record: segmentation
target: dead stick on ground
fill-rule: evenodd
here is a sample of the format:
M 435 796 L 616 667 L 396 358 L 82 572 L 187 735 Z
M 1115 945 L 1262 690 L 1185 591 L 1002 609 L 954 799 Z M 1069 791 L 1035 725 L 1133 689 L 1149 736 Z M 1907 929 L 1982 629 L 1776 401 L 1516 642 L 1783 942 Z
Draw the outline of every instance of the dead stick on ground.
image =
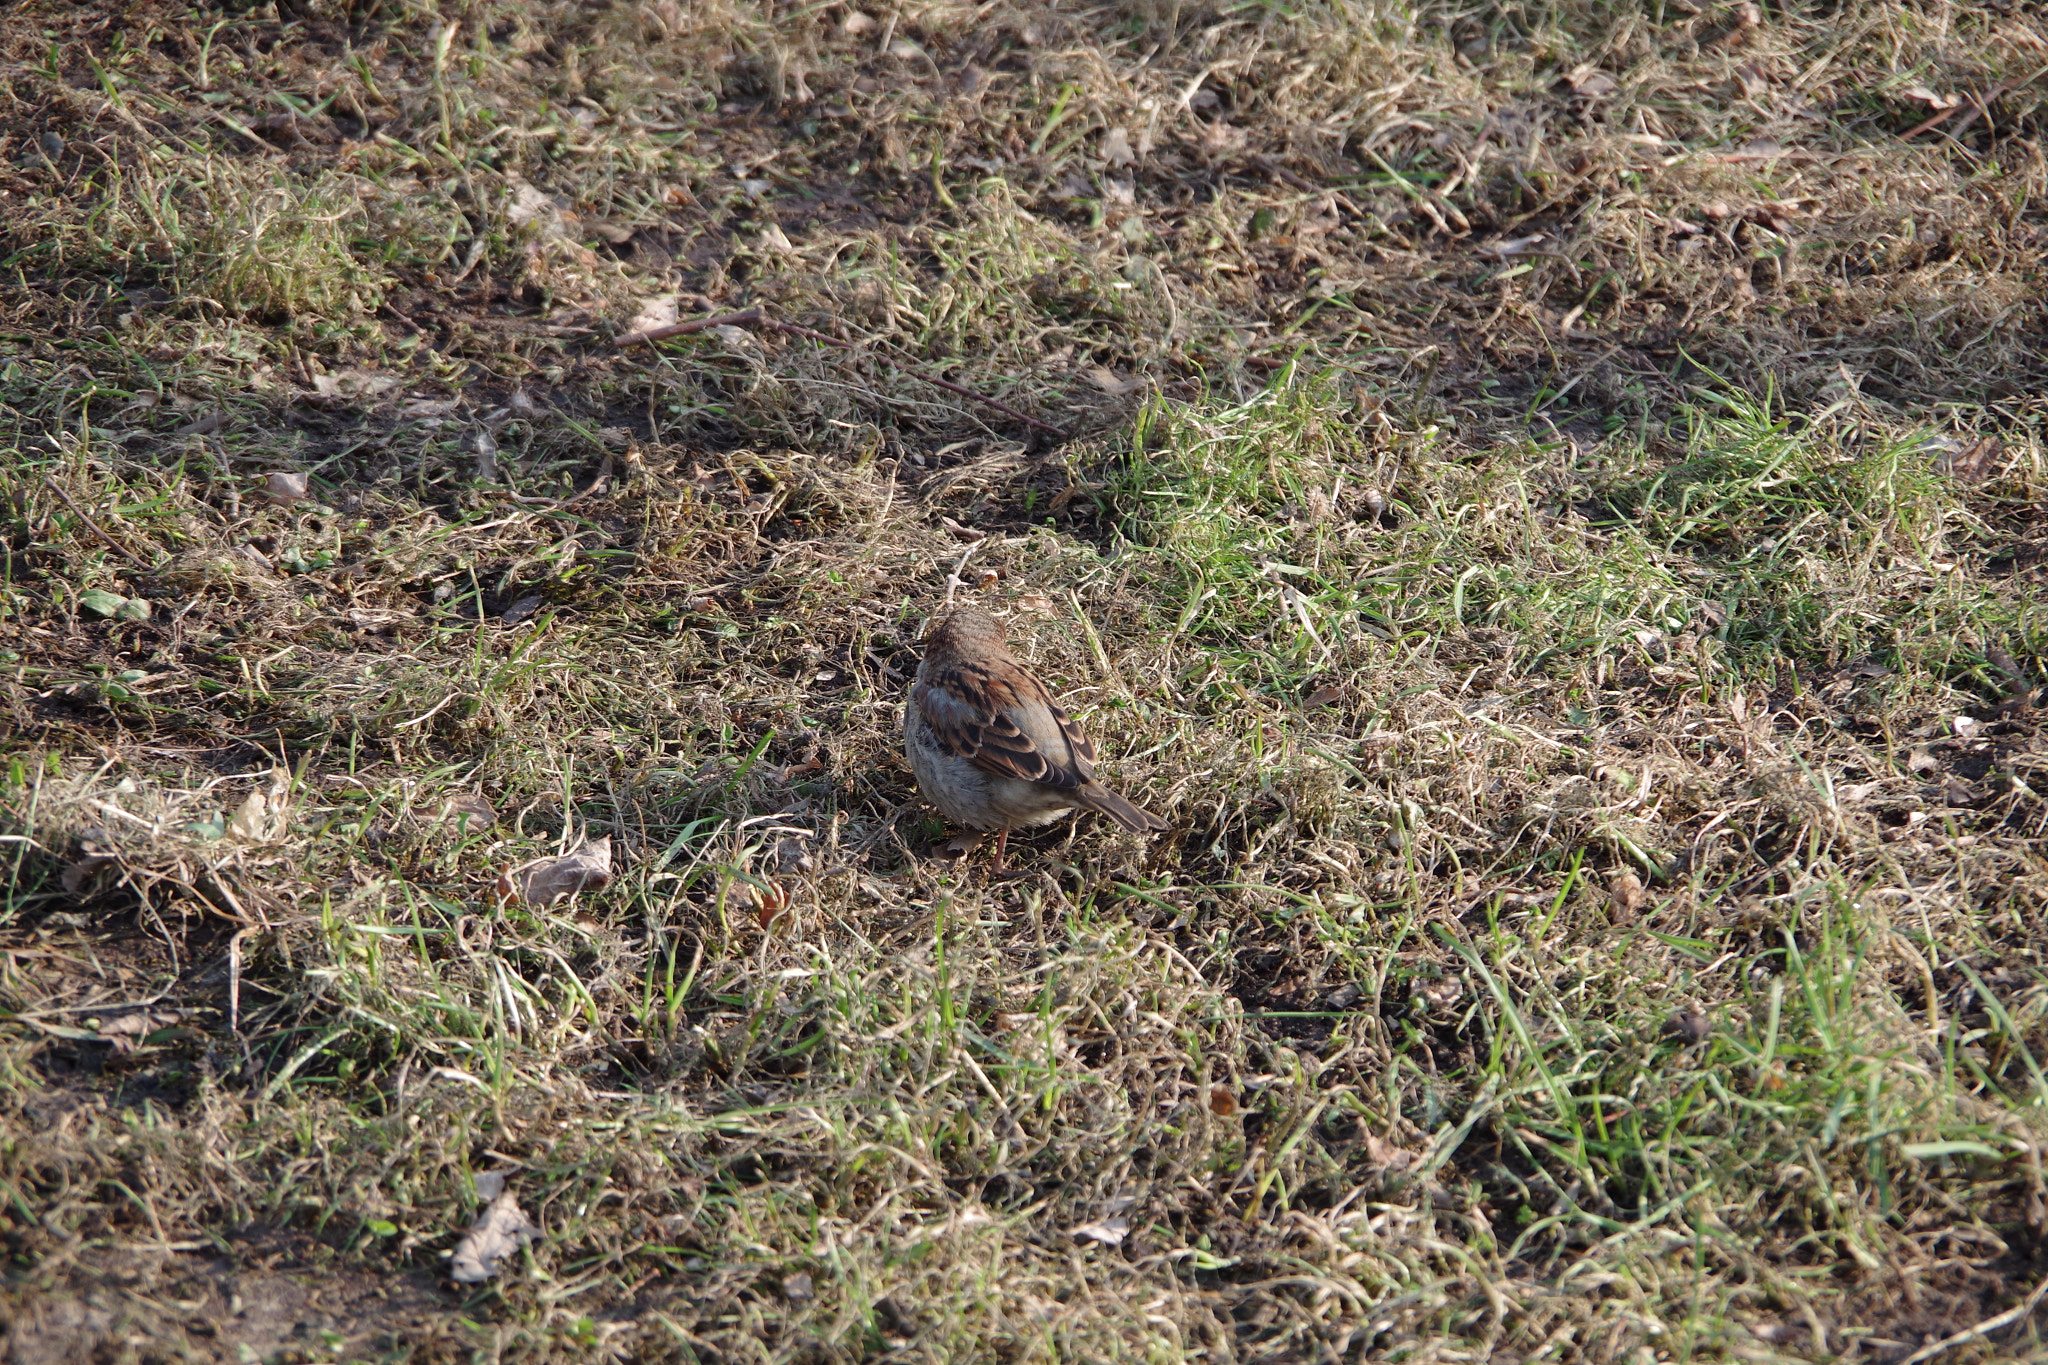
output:
M 2009 83 L 2000 83 L 1981 96 L 1969 95 L 1973 107 L 1965 111 L 1960 101 L 1923 122 L 1902 135 L 1902 140 L 1909 140 L 1939 125 L 1958 112 L 1964 112 L 1964 118 L 1956 127 L 1948 131 L 1948 136 L 1954 139 L 1959 138 L 1980 116 L 1988 119 L 1990 105 L 2010 88 Z
M 81 509 L 57 484 L 46 476 L 42 481 L 81 521 L 103 541 L 130 563 L 146 571 L 152 567 L 132 553 Z
M 859 349 L 855 344 L 812 329 L 766 317 L 763 309 L 757 307 L 739 312 L 664 326 L 619 337 L 618 347 L 639 343 L 649 343 L 722 325 L 759 325 L 850 351 Z M 901 362 L 897 366 L 917 379 L 1002 412 L 1034 428 L 1065 440 L 1067 433 L 996 399 Z
M 739 325 L 763 322 L 764 311 L 757 307 L 737 312 L 670 324 L 624 335 L 617 339 L 616 344 L 619 348 L 638 343 L 651 343 L 724 325 Z

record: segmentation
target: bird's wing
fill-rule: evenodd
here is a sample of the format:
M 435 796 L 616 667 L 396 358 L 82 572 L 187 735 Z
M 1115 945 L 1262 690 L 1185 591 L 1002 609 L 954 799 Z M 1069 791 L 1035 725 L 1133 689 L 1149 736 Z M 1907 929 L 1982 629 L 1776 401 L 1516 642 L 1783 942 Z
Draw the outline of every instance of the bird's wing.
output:
M 917 682 L 911 699 L 945 751 L 993 774 L 1073 790 L 1092 779 L 1093 748 L 1076 725 L 1035 680 L 1017 670 L 996 670 L 956 660 Z M 1042 707 L 1060 736 L 1065 753 L 1049 753 L 1015 718 Z

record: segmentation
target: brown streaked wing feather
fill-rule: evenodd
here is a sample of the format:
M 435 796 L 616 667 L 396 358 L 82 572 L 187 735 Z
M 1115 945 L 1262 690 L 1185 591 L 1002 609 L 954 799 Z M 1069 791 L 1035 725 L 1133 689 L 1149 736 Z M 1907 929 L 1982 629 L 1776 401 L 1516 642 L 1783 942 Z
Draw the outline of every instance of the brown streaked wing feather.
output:
M 1046 756 L 1003 710 L 1020 702 L 1015 689 L 975 664 L 953 662 L 928 682 L 919 682 L 913 689 L 913 702 L 945 750 L 993 774 L 1070 790 L 1087 779 Z M 975 697 L 981 704 L 965 701 Z
M 1084 783 L 1092 779 L 1095 749 L 1078 724 L 1059 705 L 1048 698 L 1047 705 L 1062 731 L 1070 747 L 1078 780 Z

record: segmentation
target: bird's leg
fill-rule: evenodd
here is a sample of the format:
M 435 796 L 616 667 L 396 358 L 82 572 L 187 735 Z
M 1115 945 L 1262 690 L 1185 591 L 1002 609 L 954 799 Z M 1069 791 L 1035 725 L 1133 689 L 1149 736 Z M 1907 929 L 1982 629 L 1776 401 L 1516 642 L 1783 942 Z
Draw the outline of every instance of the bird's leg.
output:
M 992 879 L 1003 871 L 1003 863 L 1009 829 L 1007 825 L 1001 828 L 998 835 L 996 850 L 989 874 Z

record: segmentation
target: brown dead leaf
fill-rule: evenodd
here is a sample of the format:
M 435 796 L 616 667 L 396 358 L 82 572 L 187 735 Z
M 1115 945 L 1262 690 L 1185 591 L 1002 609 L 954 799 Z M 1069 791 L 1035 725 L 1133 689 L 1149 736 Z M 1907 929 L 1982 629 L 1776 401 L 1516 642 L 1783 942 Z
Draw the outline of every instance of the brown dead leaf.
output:
M 176 1024 L 183 1016 L 176 1010 L 138 1010 L 112 1019 L 102 1020 L 96 1031 L 100 1038 L 112 1044 L 117 1055 L 132 1053 L 149 1036 L 166 1027 Z
M 1324 686 L 1317 689 L 1302 701 L 1304 709 L 1314 709 L 1335 703 L 1343 698 L 1344 693 L 1341 688 L 1333 686 Z
M 1938 94 L 1923 85 L 1913 85 L 1902 92 L 1905 97 L 1923 102 L 1931 109 L 1938 111 L 1952 109 L 1960 103 L 1960 97 L 1952 94 Z
M 1095 1241 L 1110 1247 L 1119 1246 L 1128 1236 L 1130 1225 L 1128 1219 L 1120 1215 L 1073 1228 L 1069 1234 L 1079 1239 Z
M 259 841 L 267 837 L 270 822 L 267 818 L 267 803 L 265 795 L 261 790 L 250 790 L 229 822 L 229 832 L 238 838 L 251 841 Z
M 1208 1099 L 1209 1109 L 1218 1116 L 1228 1117 L 1237 1113 L 1240 1107 L 1236 1095 L 1224 1085 L 1211 1086 Z
M 584 891 L 602 889 L 611 879 L 611 856 L 610 837 L 587 840 L 567 854 L 510 869 L 500 876 L 496 890 L 500 901 L 522 900 L 533 905 L 546 906 Z
M 450 1272 L 455 1282 L 467 1284 L 480 1283 L 496 1275 L 503 1261 L 540 1236 L 539 1230 L 519 1207 L 512 1193 L 505 1188 L 505 1172 L 489 1172 L 476 1177 L 477 1193 L 488 1201 L 454 1250 Z
M 533 615 L 545 604 L 545 596 L 533 594 L 522 597 L 504 608 L 499 618 L 504 626 L 513 626 Z
M 775 881 L 769 881 L 761 888 L 750 887 L 756 907 L 757 922 L 763 930 L 769 929 L 788 909 L 791 899 L 787 890 Z
M 264 493 L 265 498 L 276 505 L 288 505 L 307 498 L 308 476 L 300 472 L 274 472 L 267 477 Z
M 1381 1169 L 1391 1171 L 1403 1170 L 1413 1165 L 1420 1159 L 1417 1153 L 1383 1138 L 1368 1130 L 1364 1136 L 1364 1144 L 1370 1163 Z
M 1419 982 L 1415 988 L 1415 995 L 1428 1009 L 1439 1012 L 1448 1012 L 1461 1000 L 1465 992 L 1465 984 L 1461 976 L 1449 975 L 1437 979 Z
M 1647 900 L 1642 883 L 1632 871 L 1621 871 L 1611 879 L 1609 886 L 1610 895 L 1617 918 L 1625 922 L 1634 920 Z
M 1016 610 L 1022 613 L 1033 614 L 1050 614 L 1054 608 L 1052 600 L 1042 594 L 1019 594 L 1015 601 Z
M 1096 365 L 1087 368 L 1084 372 L 1091 382 L 1108 395 L 1117 397 L 1124 396 L 1144 388 L 1147 381 L 1141 376 L 1121 376 L 1104 366 Z
M 1689 1044 L 1696 1044 L 1708 1037 L 1711 1032 L 1711 1021 L 1703 1014 L 1690 1010 L 1681 1010 L 1673 1013 L 1666 1021 L 1665 1030 L 1667 1034 L 1674 1036 Z
M 1936 469 L 1963 483 L 1980 483 L 1986 480 L 1998 465 L 2003 454 L 2003 448 L 1995 438 L 1986 438 L 1974 443 L 1947 450 L 1936 462 Z
M 957 835 L 934 848 L 933 852 L 934 856 L 949 859 L 965 857 L 975 851 L 984 841 L 984 836 L 978 832 L 968 831 Z
M 117 863 L 117 859 L 107 855 L 89 854 L 66 865 L 60 876 L 60 883 L 66 892 L 74 896 L 83 896 L 94 879 L 94 874 L 102 867 Z
M 466 820 L 469 828 L 474 830 L 485 828 L 496 823 L 497 813 L 487 799 L 477 793 L 462 793 L 446 799 L 437 819 L 443 822 L 454 822 L 459 824 Z
M 324 398 L 349 398 L 381 396 L 400 386 L 401 380 L 399 376 L 356 369 L 344 369 L 313 377 L 314 394 Z
M 678 320 L 678 296 L 672 292 L 641 299 L 636 312 L 627 325 L 627 332 L 632 333 L 644 332 L 675 324 Z

